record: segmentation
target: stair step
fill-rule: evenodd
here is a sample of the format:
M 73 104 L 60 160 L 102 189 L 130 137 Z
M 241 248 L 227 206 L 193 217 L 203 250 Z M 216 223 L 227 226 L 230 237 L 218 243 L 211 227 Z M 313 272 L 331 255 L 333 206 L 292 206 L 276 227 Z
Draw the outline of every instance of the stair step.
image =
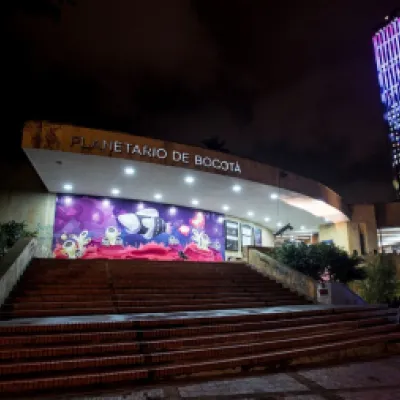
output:
M 160 305 L 143 307 L 139 306 L 135 307 L 126 307 L 122 306 L 118 307 L 112 306 L 108 307 L 88 308 L 75 308 L 53 309 L 46 309 L 42 308 L 38 309 L 18 309 L 8 312 L 4 311 L 0 313 L 3 316 L 11 316 L 20 318 L 22 317 L 27 318 L 37 316 L 70 316 L 81 315 L 110 314 L 150 313 L 159 312 L 189 311 L 198 310 L 223 310 L 233 308 L 253 308 L 281 305 L 286 303 L 281 301 L 275 302 L 258 302 L 254 301 L 252 302 L 244 303 L 244 302 L 232 304 L 228 303 L 195 304 L 195 305 L 186 304 L 178 305 Z M 287 302 L 290 304 L 296 303 L 294 301 Z
M 154 340 L 139 342 L 135 340 L 140 332 L 132 331 L 110 333 L 102 332 L 96 332 L 92 334 L 73 334 L 65 335 L 64 342 L 56 336 L 52 339 L 59 339 L 59 341 L 40 341 L 36 340 L 34 348 L 19 347 L 15 345 L 22 344 L 12 337 L 4 342 L 8 344 L 6 349 L 0 348 L 0 360 L 17 360 L 36 358 L 89 355 L 111 353 L 136 353 L 140 350 L 146 353 L 202 346 L 219 343 L 241 343 L 280 339 L 285 338 L 308 336 L 323 332 L 344 332 L 377 324 L 383 329 L 392 329 L 393 325 L 387 324 L 387 319 L 379 317 L 357 321 L 347 321 L 335 323 L 311 325 L 307 325 L 296 327 L 269 330 L 243 331 L 232 331 L 224 334 L 211 332 L 206 335 L 200 335 L 195 332 L 188 337 L 176 337 L 172 339 Z M 104 343 L 106 338 L 111 338 L 115 339 L 113 343 Z M 86 338 L 86 344 L 81 343 Z M 125 340 L 134 340 L 128 342 Z
M 379 343 L 385 343 L 389 340 L 400 340 L 400 332 L 386 334 L 341 341 L 320 345 L 299 347 L 295 349 L 272 351 L 266 353 L 245 355 L 234 357 L 220 358 L 204 361 L 189 361 L 156 366 L 142 366 L 135 368 L 128 366 L 115 368 L 111 371 L 94 370 L 90 372 L 86 371 L 79 373 L 75 371 L 48 377 L 4 379 L 0 381 L 0 393 L 17 393 L 54 389 L 79 387 L 97 384 L 117 383 L 148 379 L 163 379 L 173 376 L 178 377 L 201 373 L 212 373 L 218 370 L 224 370 L 245 367 L 249 368 L 299 358 L 312 356 L 345 349 L 365 347 Z
M 310 316 L 317 322 L 323 316 L 334 322 L 341 319 L 361 318 L 371 315 L 387 315 L 394 312 L 386 307 L 376 306 L 365 307 L 353 307 L 341 309 L 328 309 L 310 310 L 306 309 L 294 312 L 289 312 L 279 309 L 279 312 L 267 313 L 262 313 L 255 309 L 253 313 L 248 313 L 228 315 L 222 312 L 217 315 L 203 316 L 199 316 L 196 314 L 187 314 L 186 318 L 163 318 L 136 320 L 113 321 L 105 317 L 103 322 L 90 322 L 90 316 L 87 321 L 83 320 L 71 323 L 71 319 L 54 321 L 52 318 L 47 321 L 42 319 L 39 321 L 48 323 L 35 324 L 33 319 L 28 323 L 13 325 L 0 325 L 0 336 L 12 333 L 14 335 L 28 333 L 33 334 L 54 332 L 85 332 L 97 330 L 105 330 L 128 329 L 144 327 L 149 328 L 158 328 L 158 332 L 163 332 L 163 329 L 171 330 L 170 326 L 179 327 L 195 327 L 218 323 L 222 324 L 265 321 L 278 322 L 285 320 L 298 319 Z
M 355 329 L 350 331 L 327 333 L 316 335 L 308 335 L 305 337 L 287 338 L 279 340 L 261 340 L 254 342 L 250 339 L 248 343 L 238 343 L 222 346 L 215 346 L 196 348 L 187 348 L 179 350 L 157 353 L 146 355 L 146 363 L 155 363 L 176 362 L 180 360 L 187 360 L 210 359 L 214 358 L 236 356 L 244 354 L 255 354 L 271 350 L 295 348 L 299 346 L 308 346 L 338 340 L 350 339 L 362 335 L 372 335 L 393 332 L 396 328 L 392 325 L 383 325 L 385 326 L 372 327 L 361 329 Z
M 148 370 L 144 368 L 135 368 L 129 367 L 129 369 L 123 370 L 115 370 L 108 372 L 100 372 L 95 369 L 94 371 L 88 372 L 66 374 L 54 377 L 43 377 L 30 379 L 28 378 L 16 379 L 0 381 L 0 393 L 16 393 L 40 391 L 54 389 L 60 389 L 89 386 L 102 384 L 106 384 L 128 382 L 147 379 L 149 377 Z
M 212 305 L 216 304 L 221 305 L 227 304 L 232 306 L 238 303 L 241 304 L 259 303 L 264 304 L 293 304 L 300 300 L 296 298 L 284 297 L 277 300 L 272 297 L 258 298 L 246 297 L 248 298 L 231 298 L 209 299 L 177 299 L 135 300 L 113 300 L 113 299 L 97 301 L 74 301 L 66 302 L 48 301 L 24 302 L 20 301 L 12 303 L 6 303 L 5 306 L 9 305 L 14 310 L 35 310 L 39 309 L 43 310 L 64 309 L 97 308 L 110 307 L 114 308 L 137 307 L 159 307 L 172 306 L 201 305 L 203 306 L 208 304 Z
M 23 303 L 31 304 L 45 302 L 60 303 L 83 302 L 96 302 L 117 301 L 121 302 L 128 301 L 142 301 L 169 302 L 178 301 L 197 300 L 201 302 L 208 301 L 212 302 L 247 301 L 257 298 L 259 300 L 268 301 L 275 300 L 298 299 L 298 295 L 290 292 L 271 295 L 267 293 L 255 296 L 248 293 L 221 294 L 207 294 L 201 293 L 195 294 L 191 293 L 183 294 L 171 294 L 167 295 L 158 293 L 125 295 L 115 294 L 94 296 L 72 295 L 66 295 L 32 296 L 9 298 L 5 304 L 8 305 Z
M 315 346 L 300 347 L 288 350 L 283 350 L 272 352 L 238 357 L 234 357 L 208 361 L 180 363 L 179 364 L 155 367 L 150 370 L 151 374 L 155 379 L 159 379 L 174 375 L 174 376 L 187 375 L 208 371 L 212 371 L 242 367 L 253 367 L 263 365 L 274 362 L 279 362 L 296 358 L 307 357 L 350 348 L 356 348 L 373 345 L 379 343 L 385 343 L 390 340 L 400 340 L 400 331 L 382 335 L 374 335 L 369 337 L 346 340 Z
M 0 376 L 16 374 L 30 374 L 59 371 L 69 371 L 78 369 L 97 368 L 125 365 L 135 365 L 142 364 L 151 365 L 156 363 L 177 362 L 184 360 L 191 360 L 208 359 L 235 356 L 246 354 L 253 354 L 272 350 L 293 348 L 301 346 L 308 346 L 338 340 L 350 339 L 356 337 L 366 337 L 378 334 L 393 332 L 397 328 L 393 325 L 386 325 L 384 326 L 372 327 L 350 331 L 327 333 L 303 337 L 264 341 L 252 342 L 250 339 L 248 343 L 236 343 L 235 345 L 213 346 L 198 348 L 187 348 L 183 350 L 178 350 L 158 353 L 140 354 L 98 356 L 74 358 L 54 358 L 51 360 L 42 359 L 38 361 L 18 362 L 4 362 L 0 363 Z M 125 348 L 130 348 L 128 343 Z M 137 347 L 133 349 L 137 353 Z

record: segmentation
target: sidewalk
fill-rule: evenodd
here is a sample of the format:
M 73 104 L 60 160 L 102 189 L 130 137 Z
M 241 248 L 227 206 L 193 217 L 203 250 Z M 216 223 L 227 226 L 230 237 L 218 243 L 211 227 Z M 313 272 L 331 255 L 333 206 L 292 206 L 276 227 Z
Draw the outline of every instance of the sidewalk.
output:
M 56 399 L 83 400 L 146 400 L 165 399 L 176 400 L 180 399 L 201 400 L 246 400 L 276 400 L 280 399 L 293 400 L 400 400 L 400 355 L 391 358 L 320 368 L 314 368 L 304 369 L 294 372 L 271 374 L 264 374 L 226 379 L 217 379 L 193 383 L 178 382 L 135 390 L 112 390 L 108 393 L 94 395 L 60 396 Z

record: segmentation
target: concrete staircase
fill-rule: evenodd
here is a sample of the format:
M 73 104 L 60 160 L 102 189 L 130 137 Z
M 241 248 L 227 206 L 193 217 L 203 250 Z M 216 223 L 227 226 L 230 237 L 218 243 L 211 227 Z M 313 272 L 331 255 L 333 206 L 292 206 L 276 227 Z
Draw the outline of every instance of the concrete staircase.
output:
M 389 322 L 390 310 L 379 307 L 348 307 L 336 308 L 313 305 L 272 281 L 262 277 L 245 265 L 224 263 L 214 264 L 96 260 L 84 261 L 35 260 L 29 268 L 1 311 L 0 334 L 0 393 L 7 393 L 11 396 L 46 390 L 64 390 L 102 384 L 118 384 L 135 381 L 142 382 L 200 374 L 211 374 L 217 371 L 245 371 L 257 367 L 272 367 L 330 354 L 362 349 L 369 350 L 378 346 L 382 352 L 390 343 L 400 341 L 400 332 L 397 326 Z
M 267 279 L 243 264 L 223 263 L 159 262 L 146 261 L 80 260 L 59 260 L 41 259 L 34 261 L 25 273 L 21 281 L 7 300 L 0 314 L 0 318 L 19 318 L 86 315 L 166 312 L 229 309 L 307 304 L 307 300 L 290 291 L 274 281 Z

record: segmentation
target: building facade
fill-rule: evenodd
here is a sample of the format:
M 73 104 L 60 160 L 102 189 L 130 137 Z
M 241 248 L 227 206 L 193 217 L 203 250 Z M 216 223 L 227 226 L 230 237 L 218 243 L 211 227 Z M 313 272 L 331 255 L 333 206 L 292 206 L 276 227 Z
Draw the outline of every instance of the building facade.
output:
M 22 146 L 31 167 L 43 183 L 44 191 L 23 190 L 3 192 L 0 197 L 1 219 L 27 221 L 29 228 L 38 231 L 40 245 L 40 256 L 67 258 L 135 258 L 212 260 L 217 261 L 242 257 L 244 247 L 251 245 L 267 247 L 274 246 L 276 233 L 290 224 L 289 237 L 309 237 L 309 242 L 315 242 L 321 224 L 340 224 L 349 222 L 349 210 L 338 194 L 320 183 L 268 165 L 205 149 L 125 134 L 40 121 L 29 121 L 23 129 Z
M 375 34 L 373 38 L 373 43 L 378 75 L 381 96 L 381 100 L 384 106 L 384 117 L 387 122 L 389 130 L 389 139 L 391 150 L 391 159 L 393 170 L 393 185 L 396 191 L 397 196 L 400 196 L 400 13 L 397 11 L 391 15 L 386 17 L 385 23 Z
M 12 220 L 27 222 L 29 230 L 37 231 L 39 244 L 37 256 L 67 258 L 117 258 L 184 259 L 215 261 L 243 258 L 245 246 L 273 247 L 287 240 L 299 240 L 309 243 L 325 242 L 337 245 L 350 253 L 369 254 L 400 241 L 400 236 L 394 235 L 393 228 L 400 225 L 392 217 L 398 214 L 386 210 L 400 209 L 400 203 L 393 204 L 390 209 L 369 205 L 347 205 L 338 194 L 318 182 L 272 166 L 205 149 L 126 134 L 40 121 L 26 122 L 22 136 L 25 165 L 23 169 L 14 167 L 14 185 L 0 191 L 0 223 Z M 280 236 L 275 235 L 289 224 L 290 228 Z

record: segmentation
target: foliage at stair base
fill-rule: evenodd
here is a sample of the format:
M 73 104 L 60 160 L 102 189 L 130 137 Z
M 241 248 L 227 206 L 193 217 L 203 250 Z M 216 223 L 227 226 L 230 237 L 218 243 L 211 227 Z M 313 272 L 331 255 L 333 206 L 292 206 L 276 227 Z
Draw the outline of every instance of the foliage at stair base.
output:
M 314 249 L 311 250 L 315 253 L 309 259 L 305 260 L 304 248 L 301 246 L 297 250 L 298 245 L 290 244 L 280 252 L 285 255 L 292 254 L 293 258 L 287 257 L 295 265 L 307 265 L 311 266 L 310 270 L 314 272 L 312 277 L 301 272 L 256 249 L 252 248 L 248 249 L 248 259 L 251 266 L 263 275 L 274 279 L 286 287 L 299 294 L 316 303 L 344 305 L 361 305 L 366 303 L 360 296 L 355 293 L 344 284 L 340 282 L 331 281 L 327 285 L 323 280 L 323 271 L 327 271 L 326 263 L 329 256 L 337 262 L 334 266 L 338 265 L 340 259 L 348 272 L 337 274 L 332 271 L 331 277 L 336 276 L 342 276 L 346 282 L 351 277 L 363 278 L 365 275 L 363 271 L 354 271 L 355 267 L 355 260 L 348 256 L 346 257 L 342 255 L 341 251 L 336 252 L 336 249 L 325 248 L 319 253 Z M 322 267 L 317 264 L 318 259 L 321 260 Z M 326 251 L 324 260 L 322 257 L 323 251 Z M 277 255 L 274 251 L 271 255 Z M 294 263 L 297 259 L 298 264 Z
M 397 276 L 396 266 L 390 256 L 383 254 L 368 257 L 362 267 L 366 274 L 366 279 L 356 283 L 355 288 L 360 295 L 368 302 L 374 304 L 385 304 L 392 305 L 392 303 L 397 303 L 400 297 L 400 281 Z
M 271 256 L 280 262 L 318 281 L 332 281 L 347 284 L 351 282 L 365 279 L 365 273 L 363 269 L 359 268 L 363 262 L 363 259 L 357 255 L 350 255 L 344 250 L 334 244 L 320 243 L 308 245 L 301 243 L 288 242 L 282 246 L 273 249 Z

